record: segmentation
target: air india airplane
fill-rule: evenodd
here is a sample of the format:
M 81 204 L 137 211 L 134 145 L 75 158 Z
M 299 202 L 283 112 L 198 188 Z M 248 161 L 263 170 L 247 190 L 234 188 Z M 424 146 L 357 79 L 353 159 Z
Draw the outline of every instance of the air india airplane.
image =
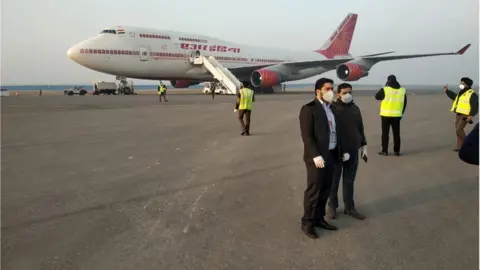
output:
M 403 55 L 391 55 L 392 51 L 355 57 L 350 55 L 349 51 L 358 16 L 357 14 L 349 13 L 321 48 L 313 51 L 297 52 L 280 49 L 241 45 L 207 36 L 170 31 L 135 27 L 121 26 L 105 29 L 98 34 L 69 48 L 67 54 L 72 60 L 83 66 L 100 72 L 122 77 L 152 80 L 169 80 L 174 88 L 184 88 L 207 81 L 212 81 L 223 76 L 227 80 L 241 82 L 250 82 L 256 88 L 271 88 L 285 82 L 308 78 L 335 69 L 338 78 L 344 81 L 356 81 L 368 75 L 371 68 L 378 62 L 423 57 L 449 55 L 461 55 L 470 47 L 470 43 L 456 52 Z M 205 61 L 196 61 L 201 57 Z

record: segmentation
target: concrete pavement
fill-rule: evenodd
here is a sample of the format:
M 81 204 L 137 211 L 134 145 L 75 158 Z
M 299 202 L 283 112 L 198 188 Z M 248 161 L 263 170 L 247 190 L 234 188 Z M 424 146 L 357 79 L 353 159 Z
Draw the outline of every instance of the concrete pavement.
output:
M 454 117 L 449 111 L 451 103 L 445 95 L 418 95 L 410 97 L 406 115 L 402 121 L 402 157 L 382 157 L 376 155 L 380 145 L 379 105 L 371 96 L 357 95 L 356 102 L 362 109 L 369 147 L 369 162 L 360 164 L 355 187 L 357 209 L 368 216 L 366 220 L 358 221 L 344 215 L 342 202 L 339 217 L 331 222 L 340 228 L 336 232 L 321 231 L 319 240 L 308 239 L 299 229 L 306 178 L 298 120 L 299 108 L 313 97 L 309 94 L 285 95 L 258 95 L 252 118 L 251 137 L 240 136 L 240 127 L 233 110 L 234 97 L 190 95 L 171 95 L 168 103 L 158 104 L 158 98 L 150 96 L 88 96 L 14 97 L 2 98 L 2 269 L 327 269 L 478 269 L 478 167 L 463 163 L 452 150 L 455 146 Z

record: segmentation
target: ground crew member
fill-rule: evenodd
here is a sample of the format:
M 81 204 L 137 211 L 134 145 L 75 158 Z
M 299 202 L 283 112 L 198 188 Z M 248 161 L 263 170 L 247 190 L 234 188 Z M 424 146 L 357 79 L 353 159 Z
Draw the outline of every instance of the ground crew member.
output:
M 210 85 L 210 88 L 212 99 L 216 98 L 215 97 L 216 82 L 212 82 Z
M 333 182 L 330 192 L 327 210 L 327 217 L 331 219 L 336 219 L 336 210 L 339 206 L 337 193 L 340 181 L 343 174 L 343 191 L 344 213 L 358 219 L 365 219 L 365 216 L 361 214 L 356 210 L 354 200 L 354 182 L 356 175 L 359 162 L 359 149 L 360 151 L 360 156 L 366 163 L 367 157 L 367 144 L 364 129 L 363 121 L 360 109 L 353 101 L 352 90 L 352 86 L 347 83 L 341 83 L 337 89 L 338 97 L 337 101 L 332 102 L 333 107 L 336 114 L 336 122 L 341 132 L 338 133 L 342 153 L 348 153 L 350 158 L 342 163 L 339 159 L 335 164 Z
M 382 150 L 378 153 L 379 155 L 388 156 L 389 132 L 391 126 L 392 128 L 394 143 L 394 147 L 393 147 L 395 156 L 400 156 L 400 148 L 401 144 L 400 131 L 400 122 L 405 111 L 407 103 L 406 89 L 401 87 L 401 86 L 394 75 L 389 75 L 387 78 L 387 82 L 385 86 L 378 91 L 375 96 L 376 100 L 381 100 L 380 112 L 382 129 Z
M 246 135 L 250 135 L 250 125 L 251 113 L 253 105 L 253 102 L 255 102 L 255 98 L 254 91 L 248 87 L 249 83 L 248 82 L 244 82 L 241 88 L 238 92 L 236 105 L 235 110 L 238 110 L 238 118 L 241 124 L 242 133 L 241 134 L 242 136 Z M 245 115 L 246 121 L 243 120 Z
M 166 98 L 166 87 L 161 81 L 158 86 L 158 89 L 157 89 L 159 97 L 159 102 L 162 102 L 162 95 L 166 103 L 168 100 Z
M 448 85 L 444 85 L 444 90 L 446 94 L 453 102 L 451 109 L 452 112 L 456 113 L 455 124 L 456 133 L 457 139 L 457 144 L 454 150 L 458 152 L 463 143 L 466 135 L 464 129 L 467 123 L 473 123 L 471 118 L 478 113 L 478 96 L 472 88 L 473 82 L 470 78 L 463 77 L 459 86 L 461 90 L 458 94 L 448 89 Z

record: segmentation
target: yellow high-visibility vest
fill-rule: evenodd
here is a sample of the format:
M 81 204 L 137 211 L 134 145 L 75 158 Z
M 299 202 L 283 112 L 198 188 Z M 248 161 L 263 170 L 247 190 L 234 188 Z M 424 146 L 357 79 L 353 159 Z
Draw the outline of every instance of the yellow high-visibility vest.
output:
M 457 94 L 457 96 L 453 102 L 451 109 L 452 112 L 454 112 L 465 115 L 469 115 L 470 111 L 471 111 L 470 100 L 471 97 L 475 90 L 469 89 L 459 97 Z
M 380 114 L 381 116 L 390 117 L 401 117 L 403 113 L 404 101 L 406 90 L 407 89 L 403 88 L 395 89 L 387 86 L 383 88 L 384 90 L 385 96 L 381 103 Z
M 239 103 L 239 110 L 243 110 L 247 109 L 248 110 L 252 110 L 253 104 L 253 99 L 254 91 L 248 88 L 243 88 L 239 90 L 240 95 L 241 95 Z
M 162 94 L 165 90 L 163 86 L 159 85 L 158 88 L 158 94 Z

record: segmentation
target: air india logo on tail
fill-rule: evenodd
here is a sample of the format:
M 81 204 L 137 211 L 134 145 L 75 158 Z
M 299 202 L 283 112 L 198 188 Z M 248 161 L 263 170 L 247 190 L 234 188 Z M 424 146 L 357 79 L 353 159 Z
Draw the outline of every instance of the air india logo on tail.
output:
M 314 51 L 323 55 L 328 59 L 332 59 L 336 56 L 344 56 L 349 55 L 349 51 L 355 28 L 357 20 L 358 14 L 349 14 L 342 22 L 337 28 L 327 41 L 322 47 L 321 49 Z
M 182 49 L 189 50 L 193 50 L 217 52 L 227 52 L 240 53 L 240 48 L 236 48 L 219 45 L 209 45 L 199 44 L 185 43 L 181 43 L 180 46 Z

